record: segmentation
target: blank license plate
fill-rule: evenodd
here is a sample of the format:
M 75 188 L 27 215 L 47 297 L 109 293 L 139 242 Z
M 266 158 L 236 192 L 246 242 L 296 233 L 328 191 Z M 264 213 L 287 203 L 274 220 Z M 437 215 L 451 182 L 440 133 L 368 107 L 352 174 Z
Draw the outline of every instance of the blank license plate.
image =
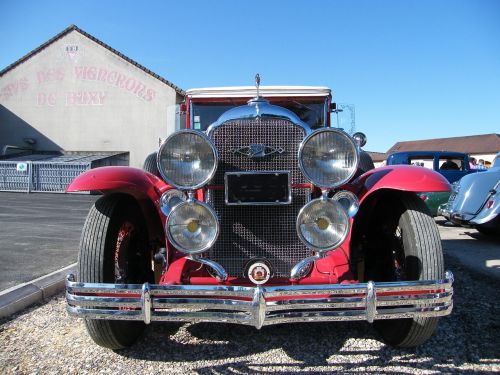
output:
M 225 174 L 225 194 L 226 204 L 231 205 L 278 205 L 291 203 L 291 189 L 290 176 L 289 172 L 229 172 Z

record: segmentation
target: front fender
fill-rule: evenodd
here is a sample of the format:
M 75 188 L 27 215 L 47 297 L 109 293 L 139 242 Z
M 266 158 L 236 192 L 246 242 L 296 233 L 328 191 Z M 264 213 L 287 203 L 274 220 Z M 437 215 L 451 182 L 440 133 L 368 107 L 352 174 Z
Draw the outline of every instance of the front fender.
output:
M 150 239 L 157 240 L 161 243 L 165 240 L 163 229 L 165 217 L 162 215 L 160 207 L 161 194 L 172 187 L 162 180 L 155 176 L 143 170 L 135 168 L 114 166 L 115 167 L 103 167 L 90 170 L 81 174 L 72 181 L 65 192 L 92 191 L 99 191 L 105 194 L 124 194 L 133 197 L 140 207 L 147 224 Z
M 370 170 L 359 177 L 352 183 L 357 190 L 358 196 L 361 202 L 374 192 L 383 189 L 389 189 L 410 192 L 448 192 L 452 189 L 449 183 L 441 174 L 422 167 L 403 165 L 391 165 Z
M 159 178 L 143 170 L 136 168 L 115 166 L 113 167 L 104 167 L 92 169 L 81 174 L 72 181 L 65 192 L 92 191 L 99 191 L 105 193 L 123 193 L 128 194 L 139 200 L 147 199 L 148 198 L 156 203 L 162 193 L 172 187 Z

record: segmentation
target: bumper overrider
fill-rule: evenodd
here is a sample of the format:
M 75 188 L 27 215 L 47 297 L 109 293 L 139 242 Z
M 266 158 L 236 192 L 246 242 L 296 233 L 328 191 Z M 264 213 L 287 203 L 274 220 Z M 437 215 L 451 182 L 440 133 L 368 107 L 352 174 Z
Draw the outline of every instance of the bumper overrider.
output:
M 209 322 L 234 323 L 253 326 L 258 329 L 266 325 L 300 322 L 341 321 L 365 320 L 369 322 L 380 319 L 412 318 L 417 316 L 426 317 L 435 317 L 448 315 L 452 312 L 453 276 L 451 272 L 447 271 L 444 279 L 436 280 L 393 282 L 373 282 L 349 284 L 299 285 L 252 287 L 221 285 L 179 285 L 127 284 L 90 283 L 74 282 L 74 275 L 67 275 L 66 286 L 67 311 L 74 316 L 93 319 L 128 320 L 144 321 L 147 325 L 153 321 Z

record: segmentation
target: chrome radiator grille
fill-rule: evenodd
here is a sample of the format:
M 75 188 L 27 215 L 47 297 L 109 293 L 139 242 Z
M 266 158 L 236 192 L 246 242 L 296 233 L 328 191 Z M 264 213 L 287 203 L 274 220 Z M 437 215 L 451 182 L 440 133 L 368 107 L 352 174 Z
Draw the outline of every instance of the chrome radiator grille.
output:
M 231 276 L 242 276 L 246 264 L 252 257 L 264 258 L 271 264 L 275 277 L 289 277 L 291 268 L 302 259 L 310 255 L 310 251 L 300 242 L 296 233 L 295 226 L 297 214 L 306 202 L 310 193 L 309 189 L 292 188 L 292 204 L 281 206 L 226 206 L 224 199 L 224 190 L 210 189 L 207 199 L 214 207 L 220 219 L 221 231 L 218 240 L 208 254 L 209 258 L 221 264 Z M 298 148 L 305 135 L 303 129 L 286 120 L 270 119 L 230 121 L 215 129 L 210 134 L 219 153 L 219 163 L 217 172 L 210 185 L 224 186 L 224 173 L 235 171 L 290 171 L 292 184 L 306 183 L 297 163 Z M 262 144 L 276 148 L 280 147 L 285 150 L 282 154 L 277 153 L 261 159 L 253 159 L 230 150 L 243 147 L 251 144 Z

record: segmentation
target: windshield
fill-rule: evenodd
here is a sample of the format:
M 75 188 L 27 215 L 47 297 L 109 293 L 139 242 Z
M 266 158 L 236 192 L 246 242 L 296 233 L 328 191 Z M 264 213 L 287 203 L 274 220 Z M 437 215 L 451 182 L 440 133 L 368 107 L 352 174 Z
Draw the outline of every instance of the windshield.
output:
M 500 153 L 497 153 L 497 154 L 493 161 L 492 166 L 493 167 L 500 167 Z
M 312 101 L 301 100 L 293 101 L 289 100 L 270 100 L 271 104 L 280 106 L 288 109 L 295 113 L 302 121 L 306 123 L 312 128 L 318 128 L 324 126 L 325 122 L 325 99 L 316 99 Z M 225 112 L 230 109 L 245 103 L 228 102 L 208 103 L 200 103 L 192 102 L 192 129 L 205 130 L 221 116 Z

